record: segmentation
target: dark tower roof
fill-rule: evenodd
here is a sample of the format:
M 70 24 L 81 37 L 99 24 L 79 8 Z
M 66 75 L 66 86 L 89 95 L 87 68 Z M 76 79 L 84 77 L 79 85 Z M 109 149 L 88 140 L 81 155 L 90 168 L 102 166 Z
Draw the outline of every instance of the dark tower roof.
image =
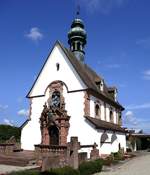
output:
M 87 38 L 86 32 L 84 28 L 84 25 L 82 20 L 77 18 L 76 19 L 75 18 L 73 22 L 72 22 L 70 31 L 68 33 L 68 43 L 70 44 L 74 41 L 82 41 L 84 45 L 85 43 L 86 45 L 86 36 Z
M 84 24 L 82 20 L 78 17 L 76 17 L 73 21 L 71 25 L 71 28 L 69 32 L 68 33 L 68 44 L 70 45 L 70 49 L 75 55 L 79 60 L 84 62 L 84 54 L 85 54 L 84 50 L 83 50 L 86 43 L 86 40 L 87 36 L 86 32 L 84 28 Z

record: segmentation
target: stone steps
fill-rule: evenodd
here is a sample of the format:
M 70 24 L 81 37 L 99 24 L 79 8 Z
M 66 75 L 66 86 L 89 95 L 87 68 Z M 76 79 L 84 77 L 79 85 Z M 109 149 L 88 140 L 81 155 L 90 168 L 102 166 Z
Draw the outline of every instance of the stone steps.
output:
M 36 161 L 35 160 L 34 152 L 28 151 L 24 151 L 20 152 L 17 152 L 9 154 L 5 155 L 7 154 L 0 154 L 0 164 L 8 165 L 21 166 L 35 165 Z

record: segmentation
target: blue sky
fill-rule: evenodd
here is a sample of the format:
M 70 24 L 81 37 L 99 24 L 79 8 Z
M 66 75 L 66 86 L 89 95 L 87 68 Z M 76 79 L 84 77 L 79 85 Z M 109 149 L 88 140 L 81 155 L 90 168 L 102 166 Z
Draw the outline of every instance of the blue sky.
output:
M 84 21 L 88 37 L 87 41 L 85 61 L 101 75 L 105 78 L 106 83 L 111 86 L 114 85 L 118 87 L 119 95 L 119 100 L 126 109 L 123 115 L 124 126 L 144 129 L 145 132 L 150 132 L 150 49 L 150 0 L 91 0 L 54 0 L 32 0 L 28 1 L 24 0 L 0 0 L 0 81 L 0 123 L 5 123 L 20 126 L 27 118 L 29 103 L 25 97 L 52 47 L 56 40 L 60 40 L 68 48 L 67 39 L 67 32 L 69 31 L 71 23 L 74 18 L 77 4 L 80 4 L 81 10 L 80 16 Z

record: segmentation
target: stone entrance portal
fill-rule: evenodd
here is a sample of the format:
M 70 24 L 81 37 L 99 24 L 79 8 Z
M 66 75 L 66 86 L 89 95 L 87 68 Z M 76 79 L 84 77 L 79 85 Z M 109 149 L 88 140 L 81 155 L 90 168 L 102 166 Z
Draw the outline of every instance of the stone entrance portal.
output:
M 62 82 L 58 81 L 51 83 L 47 90 L 49 91 L 49 98 L 45 104 L 44 107 L 43 111 L 40 118 L 41 130 L 42 139 L 41 144 L 43 145 L 47 145 L 51 146 L 52 145 L 63 146 L 67 144 L 67 138 L 69 127 L 69 121 L 70 117 L 67 115 L 67 111 L 65 109 L 65 104 L 63 94 L 63 88 L 64 84 Z

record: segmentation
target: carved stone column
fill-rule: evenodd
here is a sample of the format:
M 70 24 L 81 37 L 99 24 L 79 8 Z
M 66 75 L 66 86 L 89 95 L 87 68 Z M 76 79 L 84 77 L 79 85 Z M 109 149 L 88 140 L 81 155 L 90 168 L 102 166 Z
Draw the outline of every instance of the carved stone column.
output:
M 69 127 L 69 121 L 65 119 L 62 119 L 60 122 L 60 145 L 66 145 L 67 143 L 67 138 Z

